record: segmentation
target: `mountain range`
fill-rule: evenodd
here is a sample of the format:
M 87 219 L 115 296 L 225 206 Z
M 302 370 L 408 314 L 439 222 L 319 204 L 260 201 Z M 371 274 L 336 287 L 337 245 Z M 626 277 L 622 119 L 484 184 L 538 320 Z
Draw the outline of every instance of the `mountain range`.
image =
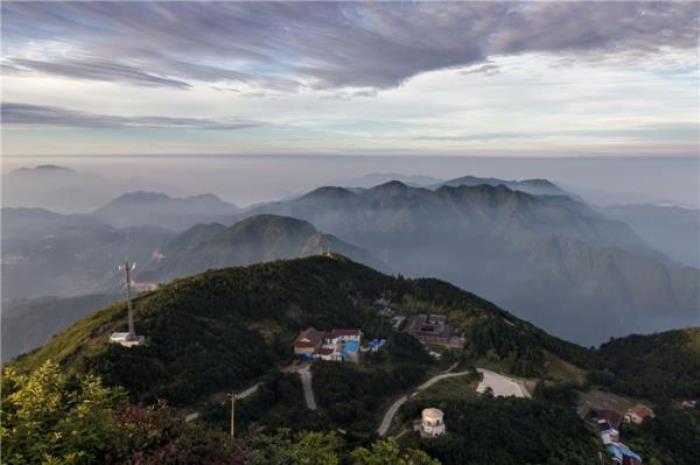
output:
M 138 264 L 134 274 L 136 290 L 217 268 L 245 265 L 285 258 L 293 258 L 321 254 L 332 250 L 379 269 L 387 269 L 379 260 L 366 251 L 319 231 L 306 221 L 272 215 L 262 215 L 245 219 L 231 226 L 216 223 L 197 225 L 179 234 L 148 227 L 117 229 L 102 224 L 89 217 L 68 217 L 40 210 L 3 209 L 3 219 L 9 224 L 3 248 L 3 361 L 46 343 L 51 336 L 89 312 L 107 303 L 115 302 L 121 295 L 123 278 L 116 265 L 127 256 Z M 20 239 L 14 234 L 30 226 L 43 225 L 33 230 L 51 232 L 51 238 L 40 235 Z
M 560 336 L 583 343 L 598 343 L 610 336 L 628 332 L 650 330 L 647 317 L 664 315 L 670 318 L 684 318 L 687 324 L 697 323 L 698 314 L 698 286 L 700 275 L 697 269 L 678 265 L 650 247 L 624 223 L 612 220 L 575 198 L 559 195 L 535 195 L 512 190 L 504 185 L 443 186 L 436 189 L 416 188 L 395 181 L 358 192 L 336 187 L 323 187 L 295 199 L 258 206 L 248 214 L 272 213 L 303 219 L 322 229 L 388 260 L 388 265 L 394 270 L 414 276 L 432 275 L 471 289 Z
M 128 258 L 143 265 L 153 259 L 153 254 L 173 233 L 164 229 L 149 225 L 125 229 L 113 227 L 90 215 L 63 215 L 39 209 L 22 209 L 2 208 L 2 289 L 3 299 L 29 298 L 47 296 L 73 296 L 100 293 L 119 285 L 117 265 Z
M 581 198 L 572 193 L 564 190 L 550 181 L 545 179 L 528 179 L 520 181 L 506 180 L 495 178 L 487 178 L 471 176 L 465 176 L 453 179 L 437 184 L 433 187 L 449 186 L 454 187 L 464 186 L 473 187 L 483 185 L 493 186 L 494 187 L 502 185 L 514 191 L 519 191 L 534 195 L 554 195 L 571 197 L 581 201 Z
M 63 213 L 86 212 L 91 210 L 128 189 L 130 183 L 113 179 L 108 179 L 95 173 L 77 171 L 70 168 L 54 165 L 38 165 L 40 166 L 19 168 L 2 175 L 3 207 L 40 207 Z
M 597 344 L 612 336 L 699 324 L 698 270 L 667 251 L 650 232 L 662 222 L 641 224 L 628 214 L 592 207 L 547 180 L 510 181 L 467 176 L 430 187 L 413 187 L 394 180 L 371 188 L 322 187 L 303 195 L 241 210 L 211 194 L 177 199 L 161 193 L 135 192 L 122 195 L 89 213 L 64 215 L 40 209 L 3 209 L 3 299 L 120 293 L 117 264 L 127 258 L 137 263 L 136 282 L 160 283 L 212 268 L 249 264 L 266 260 L 304 256 L 331 250 L 381 270 L 413 276 L 435 276 L 474 290 L 557 335 L 586 344 Z M 685 224 L 686 251 L 693 245 L 690 237 L 696 225 L 686 217 Z M 667 207 L 659 207 L 659 215 L 669 214 Z M 24 301 L 23 308 L 30 310 L 33 304 Z M 46 327 L 45 338 L 56 331 Z M 634 214 L 641 218 L 646 210 Z

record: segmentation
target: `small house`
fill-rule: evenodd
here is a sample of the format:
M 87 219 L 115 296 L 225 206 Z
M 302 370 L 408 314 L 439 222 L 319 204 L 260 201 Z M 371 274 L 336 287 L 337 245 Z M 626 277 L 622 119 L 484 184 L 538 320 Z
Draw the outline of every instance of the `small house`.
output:
M 625 420 L 632 423 L 639 424 L 649 418 L 653 418 L 654 414 L 653 410 L 649 407 L 643 404 L 637 404 L 626 412 L 625 416 Z
M 294 353 L 299 356 L 310 359 L 319 349 L 323 343 L 324 333 L 312 327 L 308 327 L 299 334 L 294 342 Z

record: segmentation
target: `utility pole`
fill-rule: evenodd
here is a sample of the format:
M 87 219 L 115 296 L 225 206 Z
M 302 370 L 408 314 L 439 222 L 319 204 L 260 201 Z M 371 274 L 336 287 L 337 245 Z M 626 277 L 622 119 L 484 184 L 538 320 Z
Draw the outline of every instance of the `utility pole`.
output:
M 131 277 L 131 271 L 133 271 L 135 267 L 135 263 L 125 260 L 124 264 L 119 266 L 119 270 L 125 272 L 125 283 L 128 318 L 128 332 L 126 333 L 116 332 L 112 333 L 109 339 L 110 343 L 116 343 L 128 348 L 139 346 L 145 344 L 145 337 L 136 335 L 134 320 L 134 311 L 131 296 L 131 286 L 132 282 Z
M 231 393 L 227 396 L 229 396 L 231 400 L 231 405 L 230 428 L 230 439 L 232 443 L 234 441 L 235 431 L 235 404 L 237 397 L 236 393 Z
M 124 266 L 125 275 L 126 283 L 126 295 L 128 314 L 128 334 L 127 339 L 132 340 L 136 339 L 135 327 L 134 326 L 133 307 L 130 295 L 131 277 L 130 272 L 135 268 L 135 264 L 126 260 Z

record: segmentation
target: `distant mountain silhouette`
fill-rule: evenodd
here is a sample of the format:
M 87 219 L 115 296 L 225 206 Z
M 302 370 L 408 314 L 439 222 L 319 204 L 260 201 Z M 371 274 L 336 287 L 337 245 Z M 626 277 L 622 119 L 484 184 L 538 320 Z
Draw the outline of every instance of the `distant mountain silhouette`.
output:
M 4 299 L 25 298 L 48 296 L 71 296 L 101 292 L 106 289 L 118 289 L 119 279 L 117 265 L 127 257 L 142 266 L 152 259 L 153 254 L 173 234 L 167 230 L 148 225 L 126 229 L 116 228 L 91 215 L 63 215 L 41 209 L 2 208 L 2 294 Z
M 444 186 L 458 187 L 461 186 L 467 186 L 471 187 L 481 185 L 497 186 L 502 185 L 507 187 L 512 190 L 522 191 L 534 195 L 562 195 L 571 197 L 580 200 L 579 197 L 565 190 L 548 180 L 544 179 L 529 179 L 521 181 L 512 181 L 495 178 L 484 178 L 472 176 L 465 176 L 453 179 L 440 184 L 435 187 Z
M 603 212 L 610 217 L 626 223 L 650 245 L 662 252 L 675 261 L 688 266 L 700 267 L 700 210 L 664 205 L 642 204 L 606 207 Z
M 147 192 L 140 191 L 123 194 L 94 211 L 95 216 L 112 225 L 120 227 L 144 225 L 149 224 L 176 230 L 183 230 L 196 224 L 217 221 L 222 221 L 232 222 L 234 216 L 239 210 L 235 205 L 225 202 L 213 194 L 207 194 L 181 198 L 173 198 L 163 193 Z
M 156 263 L 153 263 L 139 275 L 142 279 L 150 281 L 167 282 L 176 277 L 183 277 L 210 269 L 245 265 L 285 258 L 294 258 L 320 254 L 326 252 L 336 252 L 350 257 L 359 262 L 381 268 L 381 264 L 366 251 L 340 240 L 334 236 L 319 232 L 312 224 L 298 219 L 274 215 L 260 215 L 248 218 L 229 227 L 219 224 L 197 225 L 174 238 L 161 250 L 163 258 Z
M 307 220 L 321 229 L 388 259 L 391 269 L 414 276 L 434 275 L 475 291 L 513 310 L 517 314 L 561 336 L 585 343 L 600 342 L 610 336 L 648 330 L 641 321 L 648 317 L 661 315 L 691 318 L 698 313 L 698 287 L 700 272 L 696 269 L 673 265 L 661 254 L 651 249 L 624 223 L 612 220 L 571 196 L 557 195 L 532 195 L 503 185 L 443 186 L 436 189 L 413 188 L 395 180 L 366 190 L 356 191 L 334 187 L 324 187 L 292 200 L 261 205 L 249 214 L 273 213 Z M 540 188 L 552 189 L 547 182 L 530 182 Z

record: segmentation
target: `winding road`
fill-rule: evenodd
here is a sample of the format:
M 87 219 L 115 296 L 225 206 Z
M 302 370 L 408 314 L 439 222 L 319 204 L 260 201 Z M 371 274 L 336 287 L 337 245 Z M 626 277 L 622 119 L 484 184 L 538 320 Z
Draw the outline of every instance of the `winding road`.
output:
M 454 364 L 444 372 L 429 379 L 419 386 L 412 392 L 403 396 L 394 402 L 389 408 L 385 414 L 377 430 L 377 434 L 380 436 L 384 436 L 388 431 L 395 416 L 401 406 L 410 399 L 414 397 L 417 393 L 430 387 L 436 383 L 444 379 L 466 375 L 472 372 L 468 370 L 452 373 L 451 370 L 455 368 L 457 364 Z
M 490 386 L 496 396 L 513 396 L 530 398 L 531 396 L 525 387 L 523 382 L 519 380 L 505 376 L 487 369 L 477 368 L 477 371 L 482 374 L 482 379 L 477 388 L 477 392 L 482 392 Z M 442 380 L 454 377 L 465 376 L 473 371 L 469 370 L 457 372 L 450 372 L 457 366 L 455 364 L 443 373 L 436 375 L 417 387 L 414 391 L 401 397 L 392 404 L 385 414 L 377 430 L 378 436 L 385 436 L 391 426 L 394 417 L 402 405 L 410 399 L 416 396 L 417 393 L 430 387 Z
M 255 393 L 262 384 L 262 382 L 259 382 L 242 391 L 236 395 L 236 399 L 239 400 L 244 399 Z M 199 418 L 200 412 L 196 411 L 185 416 L 185 421 L 190 422 L 195 420 Z

